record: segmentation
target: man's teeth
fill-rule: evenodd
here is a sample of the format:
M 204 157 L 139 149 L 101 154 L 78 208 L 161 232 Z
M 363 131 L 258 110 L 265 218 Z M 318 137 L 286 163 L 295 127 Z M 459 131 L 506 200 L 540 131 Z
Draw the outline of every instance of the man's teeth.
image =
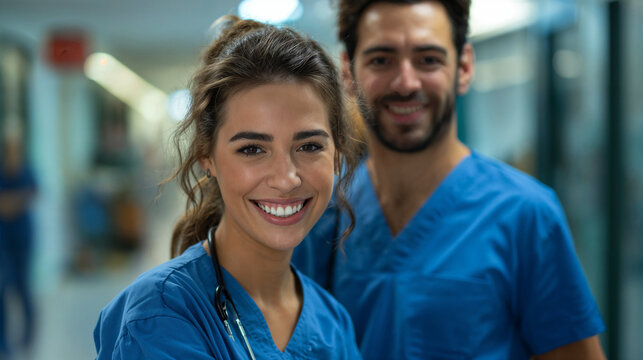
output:
M 287 217 L 292 215 L 300 211 L 303 207 L 303 202 L 297 205 L 283 207 L 281 206 L 269 206 L 258 203 L 257 204 L 263 211 L 274 216 L 281 217 Z
M 404 107 L 389 105 L 389 109 L 394 113 L 401 115 L 406 115 L 419 111 L 424 107 L 421 105 L 410 107 Z

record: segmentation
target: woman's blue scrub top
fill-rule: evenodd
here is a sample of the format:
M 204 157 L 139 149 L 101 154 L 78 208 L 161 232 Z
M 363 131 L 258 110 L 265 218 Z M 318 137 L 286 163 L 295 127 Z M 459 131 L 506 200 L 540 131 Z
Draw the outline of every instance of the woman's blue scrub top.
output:
M 355 213 L 356 227 L 344 244 L 344 252 L 335 252 L 331 291 L 351 314 L 362 356 L 367 359 L 524 359 L 602 332 L 604 325 L 577 258 L 563 212 L 553 192 L 532 178 L 506 165 L 473 152 L 450 173 L 404 228 L 394 237 L 391 233 L 364 163 L 356 171 L 350 202 Z M 303 271 L 325 286 L 329 285 L 328 272 L 331 239 L 349 224 L 345 215 L 336 227 L 336 210 L 331 206 L 296 250 L 292 261 Z
M 94 339 L 99 359 L 220 359 L 250 359 L 236 325 L 231 323 L 234 334 L 234 341 L 229 337 L 213 305 L 216 278 L 211 259 L 199 243 L 190 247 L 181 255 L 143 274 L 105 307 L 101 313 L 94 332 Z M 264 317 L 252 299 L 232 276 L 223 268 L 224 281 L 239 314 L 256 359 L 361 359 L 355 341 L 352 323 L 345 309 L 325 291 L 305 276 L 296 271 L 303 290 L 303 306 L 294 332 L 284 352 L 280 351 L 274 344 Z

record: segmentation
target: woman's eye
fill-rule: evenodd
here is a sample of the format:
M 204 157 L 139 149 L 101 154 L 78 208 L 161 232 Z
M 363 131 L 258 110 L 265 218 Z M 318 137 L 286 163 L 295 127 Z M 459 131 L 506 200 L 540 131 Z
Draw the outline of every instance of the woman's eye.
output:
M 259 146 L 253 145 L 248 145 L 236 151 L 239 153 L 241 153 L 247 156 L 257 155 L 263 152 L 263 151 Z
M 320 144 L 312 143 L 308 143 L 299 147 L 298 151 L 309 152 L 315 152 L 319 151 L 323 148 Z

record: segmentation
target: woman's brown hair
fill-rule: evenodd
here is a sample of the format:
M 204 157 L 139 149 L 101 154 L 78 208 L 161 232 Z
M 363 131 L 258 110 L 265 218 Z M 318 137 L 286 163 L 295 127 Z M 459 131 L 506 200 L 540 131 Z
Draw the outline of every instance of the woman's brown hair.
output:
M 287 28 L 280 28 L 248 20 L 241 20 L 231 15 L 219 20 L 223 28 L 218 38 L 213 41 L 203 55 L 201 65 L 193 77 L 190 88 L 192 100 L 187 117 L 179 126 L 174 135 L 174 143 L 178 151 L 178 169 L 163 184 L 176 179 L 187 196 L 186 212 L 176 226 L 172 234 L 171 253 L 172 257 L 179 255 L 192 245 L 206 238 L 208 229 L 219 224 L 224 208 L 216 178 L 205 178 L 198 160 L 210 156 L 218 130 L 223 121 L 234 121 L 234 119 L 225 119 L 226 100 L 241 90 L 264 84 L 295 81 L 311 85 L 326 105 L 329 116 L 330 127 L 337 154 L 338 179 L 334 191 L 335 203 L 350 216 L 351 223 L 342 235 L 342 242 L 354 227 L 354 216 L 345 196 L 360 155 L 353 137 L 354 128 L 346 114 L 344 97 L 336 68 L 319 44 Z

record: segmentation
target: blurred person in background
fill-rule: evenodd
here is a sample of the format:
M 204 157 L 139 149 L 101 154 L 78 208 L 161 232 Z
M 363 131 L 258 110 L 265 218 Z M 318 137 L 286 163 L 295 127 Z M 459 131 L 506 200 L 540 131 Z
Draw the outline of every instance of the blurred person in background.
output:
M 468 148 L 457 139 L 455 99 L 467 92 L 474 73 L 474 51 L 467 41 L 469 0 L 403 1 L 339 0 L 339 39 L 345 44 L 342 73 L 346 89 L 356 98 L 367 129 L 368 155 L 356 171 L 349 201 L 355 212 L 355 229 L 345 241 L 344 253 L 336 252 L 329 241 L 347 221 L 331 207 L 297 250 L 293 261 L 306 273 L 327 287 L 351 313 L 358 343 L 365 359 L 441 359 L 448 358 L 513 359 L 600 359 L 604 357 L 597 334 L 605 328 L 577 258 L 564 213 L 553 191 L 529 176 Z
M 24 331 L 19 340 L 19 345 L 26 348 L 31 345 L 34 333 L 34 310 L 29 280 L 30 276 L 29 272 L 33 245 L 33 228 L 32 217 L 30 209 L 36 192 L 36 182 L 32 171 L 26 162 L 23 152 L 23 143 L 19 135 L 9 135 L 3 140 L 2 147 L 0 169 L 0 359 L 9 358 L 10 352 L 8 321 L 8 304 L 7 300 L 10 295 L 15 294 L 23 314 L 24 325 L 17 327 Z
M 178 129 L 176 141 L 179 151 L 180 168 L 171 179 L 178 179 L 188 198 L 188 210 L 175 229 L 172 241 L 172 260 L 143 274 L 102 310 L 94 335 L 98 359 L 212 359 L 360 359 L 352 324 L 345 309 L 325 291 L 290 265 L 292 252 L 325 210 L 332 195 L 334 175 L 341 168 L 347 169 L 339 178 L 335 194 L 340 204 L 351 173 L 358 162 L 350 143 L 351 127 L 345 114 L 339 75 L 330 59 L 316 43 L 288 29 L 227 17 L 227 25 L 203 56 L 203 63 L 192 81 L 192 101 L 189 116 Z M 181 151 L 182 140 L 188 140 L 188 149 Z

